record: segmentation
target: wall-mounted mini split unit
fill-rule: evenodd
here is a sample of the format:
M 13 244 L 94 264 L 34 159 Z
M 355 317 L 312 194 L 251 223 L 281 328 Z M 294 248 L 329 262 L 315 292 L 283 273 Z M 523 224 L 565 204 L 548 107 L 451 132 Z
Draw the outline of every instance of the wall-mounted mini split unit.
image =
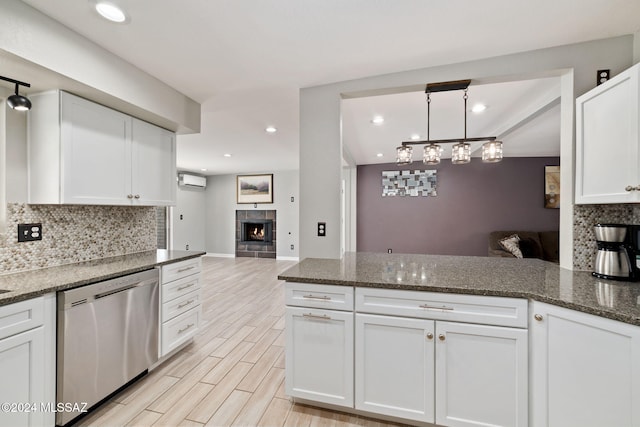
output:
M 196 188 L 206 188 L 206 177 L 203 177 L 184 173 L 180 173 L 178 176 L 178 183 L 180 186 Z

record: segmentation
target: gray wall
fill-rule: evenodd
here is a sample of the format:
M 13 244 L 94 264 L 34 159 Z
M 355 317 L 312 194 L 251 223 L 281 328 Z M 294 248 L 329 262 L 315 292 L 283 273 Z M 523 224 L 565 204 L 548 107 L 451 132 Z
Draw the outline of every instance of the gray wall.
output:
M 173 230 L 173 249 L 178 250 L 186 250 L 188 244 L 188 250 L 205 251 L 206 249 L 205 239 L 206 233 L 206 189 L 201 189 L 178 186 L 177 193 L 177 203 L 173 210 L 173 216 L 172 220 Z
M 485 164 L 475 157 L 468 165 L 453 165 L 447 159 L 435 167 L 426 166 L 421 163 L 399 167 L 393 164 L 358 165 L 357 196 L 357 250 L 365 252 L 386 252 L 389 247 L 395 252 L 413 253 L 487 256 L 488 233 L 499 230 L 519 230 L 542 231 L 559 229 L 559 209 L 544 209 L 544 165 L 559 165 L 559 157 L 545 158 L 505 158 L 501 163 Z M 437 197 L 382 197 L 381 171 L 398 170 L 437 169 Z
M 300 93 L 300 186 L 305 189 L 300 201 L 300 257 L 340 258 L 340 236 L 335 230 L 339 230 L 341 205 L 340 184 L 342 144 L 340 122 L 340 98 L 346 97 L 368 96 L 423 88 L 426 82 L 472 79 L 495 82 L 547 76 L 562 76 L 561 123 L 562 168 L 561 185 L 570 195 L 573 191 L 573 163 L 574 125 L 573 114 L 575 97 L 596 86 L 594 76 L 599 68 L 610 68 L 613 76 L 632 65 L 634 36 L 626 36 L 531 51 L 467 62 L 393 73 L 302 89 Z M 567 265 L 572 253 L 572 199 L 564 198 L 561 233 L 561 262 Z M 316 221 L 327 221 L 328 237 L 317 237 L 315 233 Z
M 235 252 L 235 210 L 277 210 L 276 216 L 278 233 L 277 238 L 277 258 L 298 258 L 299 201 L 298 203 L 299 188 L 298 171 L 279 171 L 274 173 L 274 204 L 258 204 L 256 209 L 253 204 L 236 204 L 236 175 L 219 175 L 207 177 L 206 204 L 206 251 L 212 254 L 234 256 Z M 293 195 L 295 202 L 290 202 Z M 293 243 L 294 249 L 290 249 Z

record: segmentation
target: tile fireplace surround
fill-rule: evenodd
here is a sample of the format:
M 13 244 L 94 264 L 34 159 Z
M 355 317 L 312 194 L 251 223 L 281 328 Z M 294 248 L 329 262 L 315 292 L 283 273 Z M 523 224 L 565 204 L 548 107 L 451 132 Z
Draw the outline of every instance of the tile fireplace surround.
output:
M 236 210 L 236 219 L 235 223 L 236 231 L 235 257 L 241 257 L 268 258 L 276 258 L 276 243 L 277 235 L 276 214 L 276 210 Z M 241 242 L 242 227 L 241 222 L 248 220 L 272 220 L 272 242 L 269 244 Z

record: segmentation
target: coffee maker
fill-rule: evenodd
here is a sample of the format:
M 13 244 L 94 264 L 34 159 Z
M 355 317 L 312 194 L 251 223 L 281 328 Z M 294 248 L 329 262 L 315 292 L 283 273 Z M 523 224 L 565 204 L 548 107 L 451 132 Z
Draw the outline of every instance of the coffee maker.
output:
M 633 281 L 640 280 L 640 268 L 638 268 L 636 257 L 640 255 L 639 243 L 640 225 L 613 224 L 596 224 L 594 230 L 598 249 L 596 255 L 593 275 L 600 278 L 616 280 Z

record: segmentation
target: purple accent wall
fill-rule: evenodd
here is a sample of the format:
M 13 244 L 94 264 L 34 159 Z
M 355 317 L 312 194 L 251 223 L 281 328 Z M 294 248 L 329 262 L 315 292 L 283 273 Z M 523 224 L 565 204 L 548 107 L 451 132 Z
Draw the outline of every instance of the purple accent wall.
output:
M 357 252 L 386 252 L 391 247 L 394 253 L 410 253 L 487 256 L 488 236 L 491 231 L 506 230 L 546 231 L 559 229 L 559 209 L 544 209 L 544 167 L 548 165 L 559 165 L 559 157 L 542 157 L 538 158 L 505 158 L 501 163 L 487 164 L 476 158 L 466 165 L 452 165 L 448 159 L 435 167 L 416 162 L 410 165 L 399 167 L 395 164 L 360 165 L 357 169 Z M 437 169 L 437 197 L 382 197 L 381 171 L 402 170 Z

